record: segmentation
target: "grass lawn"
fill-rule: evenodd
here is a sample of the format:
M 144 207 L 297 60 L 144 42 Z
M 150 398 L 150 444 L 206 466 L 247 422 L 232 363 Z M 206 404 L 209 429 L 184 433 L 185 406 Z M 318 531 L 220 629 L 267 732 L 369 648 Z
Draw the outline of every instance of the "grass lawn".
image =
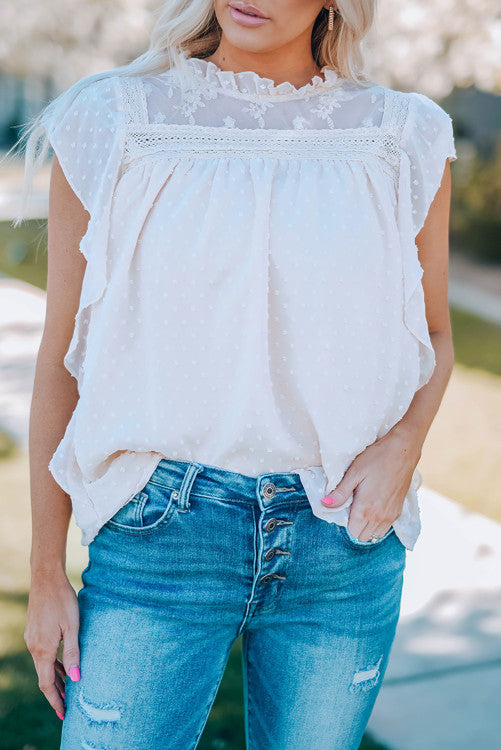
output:
M 33 219 L 25 222 L 15 230 L 11 223 L 6 221 L 0 221 L 0 274 L 6 275 L 21 279 L 42 289 L 46 290 L 47 272 L 47 222 L 43 219 Z
M 424 484 L 464 504 L 501 522 L 501 499 L 498 467 L 501 443 L 501 327 L 487 323 L 472 315 L 452 309 L 451 313 L 456 357 L 456 364 L 442 404 L 427 438 L 420 463 Z M 55 750 L 59 745 L 61 723 L 38 689 L 34 666 L 23 640 L 29 581 L 30 518 L 28 461 L 26 455 L 0 432 L 0 474 L 2 522 L 0 529 L 0 544 L 3 551 L 0 573 L 1 608 L 0 633 L 0 750 Z M 241 642 L 238 638 L 231 652 L 229 662 L 200 744 L 201 750 L 244 750 Z M 8 222 L 0 223 L 0 272 L 23 279 L 44 289 L 46 281 L 46 253 L 43 222 L 35 220 L 14 232 Z M 67 573 L 76 591 L 81 587 L 80 572 L 86 564 L 87 549 L 80 544 L 80 534 L 72 517 L 68 540 Z M 366 737 L 362 746 L 364 750 L 381 748 Z
M 460 502 L 470 509 L 501 522 L 501 475 L 499 458 L 501 454 L 501 326 L 487 322 L 467 312 L 451 309 L 451 317 L 455 354 L 455 366 L 438 412 L 427 435 L 419 466 L 425 485 Z

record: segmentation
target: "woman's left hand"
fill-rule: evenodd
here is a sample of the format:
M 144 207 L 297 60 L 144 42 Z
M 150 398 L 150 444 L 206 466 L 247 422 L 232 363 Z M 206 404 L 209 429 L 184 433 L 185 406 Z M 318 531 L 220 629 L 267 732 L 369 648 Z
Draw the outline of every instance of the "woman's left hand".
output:
M 353 460 L 337 487 L 321 501 L 327 507 L 333 508 L 341 506 L 353 492 L 353 501 L 350 507 L 349 524 L 349 532 L 361 541 L 367 541 L 374 535 L 381 537 L 385 534 L 402 511 L 403 504 L 411 483 L 413 474 L 421 455 L 421 447 L 404 433 L 390 430 L 387 434 L 370 445 Z

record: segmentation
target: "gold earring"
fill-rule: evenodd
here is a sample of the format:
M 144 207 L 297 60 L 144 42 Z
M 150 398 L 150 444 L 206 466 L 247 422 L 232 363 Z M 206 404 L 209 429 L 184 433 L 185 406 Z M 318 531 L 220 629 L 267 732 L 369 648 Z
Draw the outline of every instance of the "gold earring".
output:
M 330 5 L 329 9 L 328 22 L 328 30 L 332 30 L 334 27 L 334 9 L 333 5 Z

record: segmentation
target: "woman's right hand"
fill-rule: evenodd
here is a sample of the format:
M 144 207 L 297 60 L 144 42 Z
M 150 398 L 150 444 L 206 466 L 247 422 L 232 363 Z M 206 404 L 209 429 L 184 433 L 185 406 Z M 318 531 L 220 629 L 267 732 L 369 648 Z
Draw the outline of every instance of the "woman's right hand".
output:
M 73 680 L 80 680 L 80 654 L 78 641 L 79 619 L 79 612 L 77 596 L 65 573 L 61 571 L 56 573 L 32 573 L 24 639 L 27 647 L 32 656 L 38 676 L 38 686 L 60 718 L 64 718 L 65 711 L 64 698 L 65 692 L 64 688 L 66 673 Z M 63 640 L 62 662 L 56 657 L 61 639 Z

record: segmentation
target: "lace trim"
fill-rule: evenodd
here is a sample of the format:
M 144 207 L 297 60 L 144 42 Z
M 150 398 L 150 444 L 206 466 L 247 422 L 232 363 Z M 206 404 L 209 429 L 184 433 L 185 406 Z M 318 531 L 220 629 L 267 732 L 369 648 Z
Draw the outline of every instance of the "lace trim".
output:
M 381 125 L 392 127 L 399 136 L 399 140 L 405 124 L 407 120 L 409 105 L 409 97 L 402 92 L 400 92 L 387 88 L 386 87 L 384 99 L 384 110 Z
M 369 155 L 380 157 L 393 168 L 399 167 L 399 144 L 393 132 L 380 126 L 362 127 L 349 129 L 309 130 L 270 129 L 264 130 L 188 125 L 160 124 L 128 128 L 124 148 L 124 163 L 141 157 L 166 151 L 170 158 L 211 158 L 218 156 L 249 158 L 264 156 L 279 158 L 306 158 L 323 159 L 348 158 L 362 159 Z
M 218 89 L 230 94 L 247 98 L 263 98 L 271 97 L 283 99 L 307 98 L 318 92 L 340 87 L 344 81 L 337 72 L 326 66 L 321 67 L 324 78 L 318 75 L 314 76 L 310 82 L 298 88 L 288 81 L 277 84 L 271 79 L 261 76 L 254 71 L 244 71 L 238 72 L 224 71 L 211 61 L 202 58 L 192 57 L 185 57 L 184 62 L 187 70 L 193 73 L 203 85 L 214 89 Z
M 146 97 L 142 80 L 136 76 L 131 76 L 127 78 L 123 77 L 119 77 L 122 85 L 122 98 L 125 115 L 125 121 L 127 125 L 142 124 L 148 124 L 148 113 Z

